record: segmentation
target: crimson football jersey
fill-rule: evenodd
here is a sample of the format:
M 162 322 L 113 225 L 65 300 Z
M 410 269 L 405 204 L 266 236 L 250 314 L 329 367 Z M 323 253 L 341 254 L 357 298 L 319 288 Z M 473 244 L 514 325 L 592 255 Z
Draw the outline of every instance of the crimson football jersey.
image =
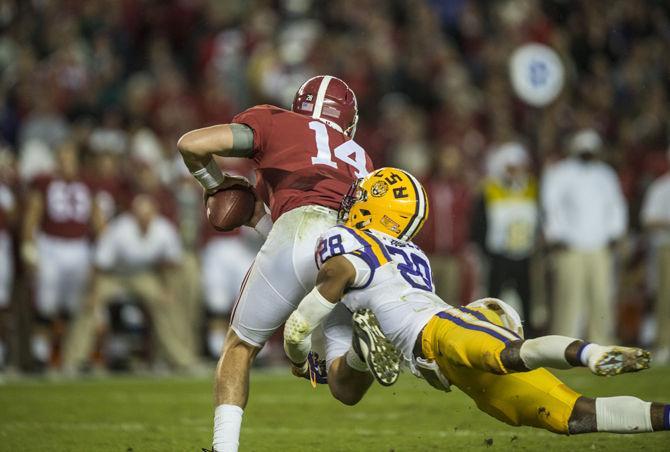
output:
M 44 208 L 40 230 L 46 234 L 57 237 L 66 238 L 84 238 L 90 233 L 90 223 L 93 201 L 91 186 L 84 179 L 67 180 L 58 176 L 39 176 L 33 181 L 32 188 L 42 193 Z
M 254 136 L 253 159 L 257 165 L 258 181 L 258 192 L 270 207 L 273 221 L 289 210 L 305 205 L 319 205 L 338 210 L 342 198 L 347 192 L 354 180 L 365 175 L 373 169 L 371 160 L 362 147 L 342 134 L 319 120 L 270 105 L 261 105 L 249 109 L 235 116 L 232 122 L 244 124 L 252 128 Z

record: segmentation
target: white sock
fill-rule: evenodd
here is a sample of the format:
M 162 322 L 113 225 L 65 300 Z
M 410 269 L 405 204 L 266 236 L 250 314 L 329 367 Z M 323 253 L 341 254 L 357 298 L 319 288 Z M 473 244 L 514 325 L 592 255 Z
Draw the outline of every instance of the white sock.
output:
M 598 350 L 599 346 L 596 344 L 590 343 L 586 343 L 581 349 L 578 354 L 578 357 L 580 361 L 584 366 L 588 367 L 589 357 L 590 359 L 591 354 Z
M 353 369 L 361 372 L 365 372 L 369 371 L 368 365 L 362 360 L 360 358 L 353 348 L 350 348 L 345 355 L 345 361 L 348 366 Z
M 567 362 L 565 355 L 566 348 L 578 339 L 555 335 L 549 335 L 527 340 L 522 344 L 519 352 L 522 360 L 527 368 L 531 370 L 543 367 L 548 367 L 558 369 L 566 369 L 574 367 Z
M 213 447 L 216 452 L 238 452 L 239 440 L 243 411 L 241 407 L 234 405 L 222 404 L 215 408 L 213 439 Z
M 651 419 L 651 402 L 645 402 L 634 397 L 626 396 L 617 396 L 619 397 L 595 398 L 597 431 L 601 432 L 624 433 L 636 433 L 649 432 L 653 431 Z

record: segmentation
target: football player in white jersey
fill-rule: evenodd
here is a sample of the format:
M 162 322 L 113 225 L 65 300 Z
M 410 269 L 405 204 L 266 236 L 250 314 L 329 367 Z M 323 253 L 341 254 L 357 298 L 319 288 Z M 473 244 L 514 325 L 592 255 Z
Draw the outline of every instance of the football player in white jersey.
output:
M 615 375 L 649 368 L 649 353 L 641 349 L 593 344 L 563 336 L 546 336 L 525 341 L 519 315 L 501 300 L 488 298 L 460 307 L 451 307 L 434 294 L 429 262 L 423 252 L 409 241 L 420 229 L 428 213 L 426 194 L 417 180 L 405 171 L 392 168 L 382 168 L 359 180 L 343 203 L 341 214 L 344 224 L 331 228 L 320 237 L 315 259 L 319 270 L 315 287 L 302 301 L 286 322 L 284 336 L 285 348 L 292 363 L 303 363 L 311 345 L 310 333 L 325 320 L 328 372 L 336 374 L 351 340 L 328 331 L 329 313 L 343 306 L 354 312 L 354 340 L 371 366 L 390 364 L 392 376 L 393 355 L 377 347 L 386 337 L 400 352 L 413 371 L 439 389 L 449 391 L 452 384 L 474 400 L 482 411 L 508 424 L 532 426 L 563 434 L 594 432 L 638 433 L 670 429 L 670 405 L 646 402 L 634 397 L 587 398 L 569 388 L 544 368 L 588 367 L 595 375 Z

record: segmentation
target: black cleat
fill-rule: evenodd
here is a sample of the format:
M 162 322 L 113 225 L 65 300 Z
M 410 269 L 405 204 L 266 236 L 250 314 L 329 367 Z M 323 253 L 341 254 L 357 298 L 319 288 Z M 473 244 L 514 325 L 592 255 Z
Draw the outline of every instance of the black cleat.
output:
M 368 309 L 363 309 L 355 312 L 352 317 L 353 329 L 353 338 L 352 343 L 354 350 L 363 361 L 366 362 L 372 374 L 379 383 L 384 386 L 391 386 L 397 381 L 400 371 L 400 361 L 401 355 L 384 335 L 374 314 Z

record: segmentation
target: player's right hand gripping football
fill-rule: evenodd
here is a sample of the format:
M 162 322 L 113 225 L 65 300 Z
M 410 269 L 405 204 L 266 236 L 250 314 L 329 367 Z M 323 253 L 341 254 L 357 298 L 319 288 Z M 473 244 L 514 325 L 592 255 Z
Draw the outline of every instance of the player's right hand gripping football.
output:
M 204 191 L 205 201 L 206 201 L 208 197 L 213 195 L 218 192 L 228 189 L 232 187 L 239 186 L 253 190 L 253 186 L 249 180 L 245 177 L 226 174 L 224 178 L 222 183 L 213 189 L 207 190 Z
M 218 192 L 237 186 L 247 188 L 252 192 L 255 198 L 254 212 L 245 225 L 251 227 L 255 227 L 260 220 L 266 213 L 264 202 L 260 198 L 251 182 L 245 177 L 225 174 L 226 175 L 222 183 L 214 189 L 204 191 L 204 202 L 206 206 L 208 198 Z

